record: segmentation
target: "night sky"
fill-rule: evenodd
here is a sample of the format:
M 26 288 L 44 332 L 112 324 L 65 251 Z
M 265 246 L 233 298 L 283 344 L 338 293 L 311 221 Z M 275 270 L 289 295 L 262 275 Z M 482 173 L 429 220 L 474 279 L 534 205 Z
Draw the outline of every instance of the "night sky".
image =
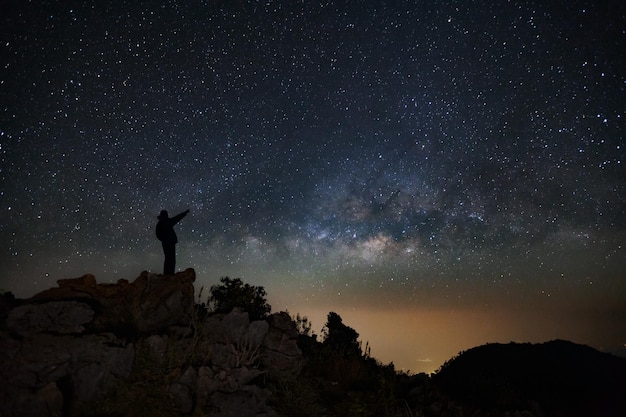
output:
M 461 350 L 489 342 L 542 342 L 560 337 L 611 352 L 624 347 L 626 340 L 626 7 L 622 1 L 211 1 L 3 1 L 0 7 L 0 288 L 23 298 L 56 285 L 56 280 L 94 273 L 99 283 L 136 278 L 142 270 L 162 272 L 163 254 L 154 230 L 160 209 L 174 215 L 190 208 L 190 214 L 178 224 L 177 269 L 195 268 L 197 292 L 228 275 L 265 288 L 273 310 L 308 315 L 318 335 L 329 311 L 335 311 L 370 344 L 374 358 L 412 372 L 432 371 Z

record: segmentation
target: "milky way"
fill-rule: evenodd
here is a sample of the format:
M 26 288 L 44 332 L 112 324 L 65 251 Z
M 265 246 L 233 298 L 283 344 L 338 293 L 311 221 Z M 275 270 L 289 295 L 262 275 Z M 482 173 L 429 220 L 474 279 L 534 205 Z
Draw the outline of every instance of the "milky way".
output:
M 153 230 L 161 208 L 175 214 L 189 208 L 192 212 L 179 225 L 178 268 L 194 267 L 199 285 L 209 286 L 228 274 L 265 287 L 276 309 L 356 311 L 353 322 L 373 309 L 399 309 L 392 320 L 402 321 L 427 305 L 437 310 L 486 312 L 513 304 L 541 312 L 539 320 L 562 323 L 563 329 L 589 322 L 577 335 L 583 342 L 611 350 L 626 342 L 626 182 L 624 133 L 626 124 L 626 8 L 619 2 L 553 1 L 548 6 L 531 2 L 321 2 L 311 1 L 97 2 L 12 2 L 1 5 L 0 132 L 1 288 L 24 297 L 54 285 L 57 279 L 93 273 L 103 282 L 136 277 L 141 270 L 161 271 L 162 252 Z M 561 333 L 522 334 L 526 339 L 560 337 Z M 607 329 L 600 336 L 591 330 L 600 322 Z

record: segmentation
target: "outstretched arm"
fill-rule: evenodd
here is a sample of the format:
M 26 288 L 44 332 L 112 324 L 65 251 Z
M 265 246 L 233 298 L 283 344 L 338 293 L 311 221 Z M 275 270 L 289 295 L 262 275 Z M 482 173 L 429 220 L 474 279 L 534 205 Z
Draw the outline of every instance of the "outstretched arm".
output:
M 189 213 L 189 210 L 187 210 L 175 216 L 170 219 L 173 225 L 177 223 Z

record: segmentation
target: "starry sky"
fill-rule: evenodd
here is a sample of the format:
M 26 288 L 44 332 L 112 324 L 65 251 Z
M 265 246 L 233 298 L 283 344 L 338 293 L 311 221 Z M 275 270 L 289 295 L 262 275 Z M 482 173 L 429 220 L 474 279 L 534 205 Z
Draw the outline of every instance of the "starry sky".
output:
M 620 1 L 217 1 L 10 1 L 0 4 L 0 266 L 0 288 L 23 298 L 56 285 L 56 280 L 94 273 L 100 283 L 135 278 L 142 270 L 161 272 L 164 255 L 153 231 L 159 211 L 166 208 L 172 216 L 189 208 L 190 214 L 178 224 L 177 269 L 195 268 L 197 293 L 227 275 L 265 288 L 272 308 L 309 316 L 318 335 L 329 311 L 335 311 L 368 342 L 375 358 L 405 370 L 431 372 L 459 351 L 488 342 L 540 342 L 560 338 L 615 352 L 626 344 L 626 6 Z

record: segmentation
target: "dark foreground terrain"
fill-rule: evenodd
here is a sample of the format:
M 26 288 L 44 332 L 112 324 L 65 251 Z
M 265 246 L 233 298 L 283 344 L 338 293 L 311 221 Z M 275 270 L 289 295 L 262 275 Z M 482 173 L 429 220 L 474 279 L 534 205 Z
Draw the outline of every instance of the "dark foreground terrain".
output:
M 364 416 L 449 417 L 484 416 L 540 417 L 559 416 L 626 416 L 626 359 L 562 340 L 538 344 L 490 344 L 470 349 L 449 360 L 435 375 L 408 375 L 375 360 L 358 340 L 358 332 L 343 323 L 338 314 L 330 312 L 322 341 L 312 335 L 307 320 L 284 312 L 271 314 L 262 288 L 227 279 L 211 290 L 210 304 L 195 299 L 194 288 L 195 272 L 190 269 L 171 276 L 143 273 L 132 283 L 122 279 L 117 284 L 98 284 L 92 275 L 59 281 L 59 285 L 25 300 L 17 300 L 8 292 L 0 300 L 0 417 L 49 416 L 152 416 L 231 416 L 235 417 L 254 416 Z

